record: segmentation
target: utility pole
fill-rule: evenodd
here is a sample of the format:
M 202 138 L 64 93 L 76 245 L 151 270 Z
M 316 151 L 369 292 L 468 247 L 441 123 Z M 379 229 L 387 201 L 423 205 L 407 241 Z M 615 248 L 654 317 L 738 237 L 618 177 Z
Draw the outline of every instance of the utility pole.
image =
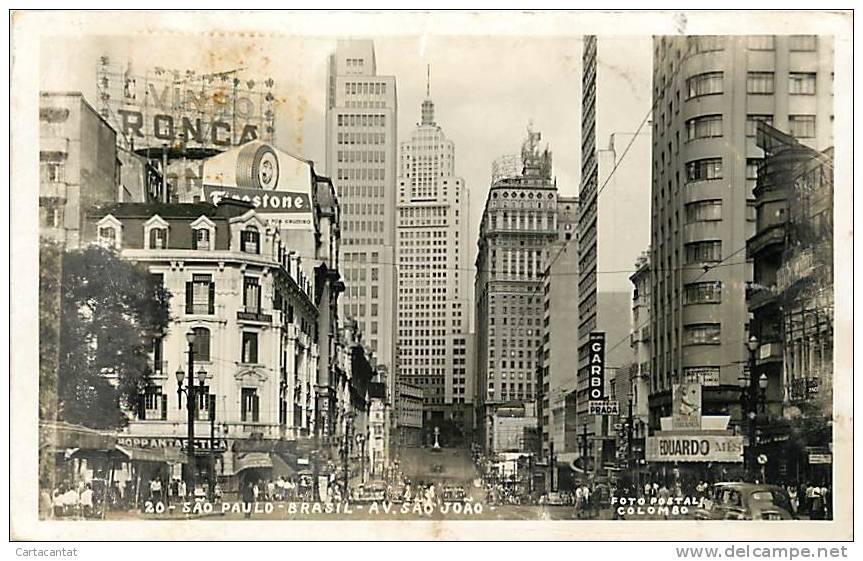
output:
M 549 492 L 554 492 L 555 489 L 554 484 L 555 461 L 554 458 L 554 442 L 550 440 L 549 445 Z

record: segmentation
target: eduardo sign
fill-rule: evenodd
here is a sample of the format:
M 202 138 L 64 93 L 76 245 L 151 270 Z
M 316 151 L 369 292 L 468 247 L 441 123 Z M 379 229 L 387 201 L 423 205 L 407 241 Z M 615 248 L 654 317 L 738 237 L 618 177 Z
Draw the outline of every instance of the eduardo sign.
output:
M 743 437 L 736 435 L 695 435 L 658 435 L 646 438 L 645 459 L 649 462 L 722 462 L 743 463 Z

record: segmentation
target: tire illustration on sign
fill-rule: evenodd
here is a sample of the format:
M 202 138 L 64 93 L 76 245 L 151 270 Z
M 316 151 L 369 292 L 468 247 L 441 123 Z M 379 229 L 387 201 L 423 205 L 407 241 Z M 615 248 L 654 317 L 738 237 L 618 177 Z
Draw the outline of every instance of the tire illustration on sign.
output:
M 243 147 L 238 154 L 237 161 L 236 183 L 238 187 L 247 187 L 271 190 L 275 189 L 278 182 L 279 170 L 278 158 L 274 150 L 268 145 L 255 143 L 250 146 Z

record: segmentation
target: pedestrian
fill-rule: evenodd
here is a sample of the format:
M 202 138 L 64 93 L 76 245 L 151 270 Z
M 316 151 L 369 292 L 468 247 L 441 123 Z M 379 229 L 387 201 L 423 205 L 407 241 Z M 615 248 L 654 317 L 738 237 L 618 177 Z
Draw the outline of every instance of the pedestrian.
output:
M 242 487 L 241 498 L 243 502 L 243 509 L 245 518 L 251 518 L 252 503 L 255 499 L 254 484 L 250 481 L 246 481 Z
M 187 500 L 187 496 L 188 490 L 186 482 L 181 479 L 177 481 L 177 497 L 180 502 L 184 502 Z
M 154 504 L 162 501 L 162 480 L 157 477 L 150 480 L 150 501 Z
M 253 485 L 253 498 L 254 502 L 258 502 L 261 490 L 260 489 L 259 481 L 256 481 Z
M 91 485 L 87 483 L 80 495 L 80 504 L 82 516 L 85 518 L 91 517 L 94 509 L 93 496 L 93 491 Z
M 267 483 L 266 488 L 267 486 L 267 495 L 266 500 L 271 501 L 275 499 L 275 492 L 276 488 L 275 483 L 271 478 Z
M 69 485 L 63 496 L 64 514 L 74 516 L 78 515 L 80 504 L 80 498 L 75 486 Z
M 812 486 L 812 497 L 810 511 L 810 520 L 824 520 L 824 499 L 822 494 L 822 490 L 820 486 Z
M 796 486 L 790 483 L 787 487 L 787 491 L 791 508 L 791 513 L 795 520 L 798 516 L 799 506 L 799 501 L 798 492 Z

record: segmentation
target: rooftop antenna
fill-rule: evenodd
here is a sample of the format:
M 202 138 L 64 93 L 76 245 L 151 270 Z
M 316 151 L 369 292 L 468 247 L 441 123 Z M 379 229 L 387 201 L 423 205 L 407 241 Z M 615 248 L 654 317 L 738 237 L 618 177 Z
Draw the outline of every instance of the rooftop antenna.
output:
M 427 64 L 427 92 L 426 90 L 427 97 L 430 97 L 430 64 Z

